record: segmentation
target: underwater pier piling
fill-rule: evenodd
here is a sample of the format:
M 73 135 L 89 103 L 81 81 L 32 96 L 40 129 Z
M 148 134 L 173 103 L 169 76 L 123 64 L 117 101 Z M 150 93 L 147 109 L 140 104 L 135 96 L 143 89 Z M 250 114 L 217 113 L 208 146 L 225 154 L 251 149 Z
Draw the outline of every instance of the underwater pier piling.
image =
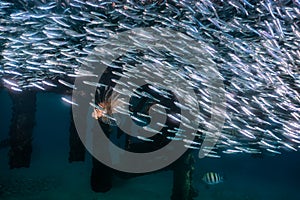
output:
M 188 150 L 176 161 L 171 165 L 158 171 L 173 170 L 173 186 L 172 193 L 170 196 L 170 200 L 192 200 L 198 195 L 197 191 L 193 188 L 193 173 L 195 161 L 193 156 L 192 151 Z M 115 176 L 126 179 L 132 178 L 144 175 L 155 172 L 143 173 L 144 174 L 122 172 L 111 168 L 102 163 L 93 157 L 93 164 L 91 172 L 90 180 L 90 184 L 91 188 L 94 192 L 100 192 L 104 193 L 110 190 L 113 186 L 112 180 L 114 175 Z M 128 138 L 126 138 L 125 145 L 126 150 L 137 152 L 141 150 L 145 150 L 145 145 L 139 145 L 129 144 Z M 113 134 L 110 126 L 100 121 L 100 125 L 109 138 L 109 135 Z M 101 153 L 106 154 L 111 154 L 108 148 Z M 119 134 L 123 134 L 125 133 L 118 129 L 117 132 Z M 93 134 L 98 134 L 95 132 L 93 132 Z M 92 129 L 94 131 L 97 129 Z M 126 146 L 129 145 L 129 147 Z
M 171 200 L 193 200 L 194 197 L 197 196 L 197 193 L 193 187 L 193 180 L 192 178 L 194 166 L 194 158 L 190 151 L 188 151 L 183 155 L 174 163 L 173 172 L 173 186 Z
M 37 91 L 25 91 L 21 93 L 12 92 L 9 92 L 13 105 L 12 109 L 13 113 L 9 132 L 10 138 L 9 140 L 11 148 L 9 152 L 9 165 L 11 169 L 25 167 L 30 167 L 32 148 L 32 134 L 35 123 L 36 101 L 36 97 Z M 171 200 L 192 200 L 196 194 L 192 186 L 192 176 L 194 160 L 190 151 L 188 151 L 172 165 L 173 175 L 173 186 Z M 115 170 L 110 168 L 93 158 L 93 166 L 91 172 L 90 182 L 91 188 L 94 192 L 108 192 L 112 187 L 112 180 L 114 175 L 118 175 Z M 70 112 L 71 117 L 69 142 L 70 146 L 69 158 L 69 162 L 84 161 L 86 150 L 78 135 L 74 122 L 72 110 Z M 54 92 L 66 95 L 70 95 L 70 91 L 67 92 L 57 89 Z M 110 133 L 109 125 L 102 125 L 106 133 Z M 128 138 L 127 138 L 125 143 L 127 148 L 128 144 L 130 146 Z M 135 177 L 136 175 L 129 174 L 124 177 Z M 110 152 L 102 152 L 106 154 Z
M 26 92 L 19 93 L 9 92 L 12 100 L 13 105 L 12 110 L 12 116 L 10 128 L 9 132 L 10 140 L 9 163 L 10 169 L 25 167 L 29 167 L 30 165 L 32 149 L 32 135 L 33 129 L 35 125 L 36 97 L 36 91 L 24 91 Z
M 95 192 L 101 192 L 103 193 L 109 191 L 112 187 L 112 180 L 114 173 L 115 170 L 107 166 L 96 159 L 97 158 L 92 157 L 92 167 L 90 179 L 90 185 L 91 189 Z M 98 124 L 101 125 L 102 129 L 103 129 L 104 133 L 108 134 L 112 133 L 109 125 L 101 122 Z M 96 125 L 94 124 L 92 131 L 93 136 L 94 136 L 99 133 L 97 133 Z M 100 152 L 104 154 L 104 155 L 108 155 L 110 154 L 109 149 L 102 149 L 104 150 Z M 97 144 L 93 143 L 92 146 L 96 145 Z M 94 137 L 93 140 L 94 141 Z
M 73 162 L 78 162 L 83 161 L 85 160 L 85 156 L 86 150 L 81 140 L 78 135 L 74 122 L 72 110 L 70 111 L 71 117 L 71 121 L 69 131 L 70 132 L 69 141 L 70 148 L 69 155 L 69 159 L 68 159 L 70 163 Z
M 71 107 L 70 113 L 71 121 L 69 131 L 70 135 L 69 136 L 69 143 L 70 147 L 69 156 L 69 162 L 77 162 L 84 161 L 85 159 L 86 149 L 81 140 L 78 133 L 75 125 L 74 118 L 79 117 L 83 120 L 87 120 L 87 118 L 85 117 L 92 118 L 92 116 L 88 116 L 88 108 L 84 113 L 80 113 L 83 115 L 81 116 L 76 116 L 73 112 L 72 108 Z M 81 91 L 79 91 L 80 96 L 82 97 L 74 101 L 79 105 L 86 105 L 86 102 L 89 102 L 89 97 L 85 92 Z M 68 90 L 65 94 L 70 96 L 69 98 L 71 99 L 71 94 L 78 92 L 78 91 L 74 90 Z M 85 130 L 87 129 L 87 125 L 88 124 L 84 123 L 80 126 L 85 126 Z M 69 80 L 69 82 L 74 82 L 74 80 Z M 80 133 L 84 136 L 85 133 Z
M 5 140 L 5 142 L 9 140 L 8 144 L 11 148 L 9 152 L 9 165 L 11 169 L 24 167 L 28 168 L 30 166 L 31 154 L 33 149 L 31 143 L 33 139 L 32 134 L 35 123 L 36 101 L 36 96 L 38 92 L 43 92 L 36 89 L 29 90 L 25 90 L 20 93 L 9 89 L 4 85 L 0 84 L 0 90 L 6 90 L 9 94 L 12 101 L 12 117 L 10 126 L 9 131 L 9 139 Z M 74 123 L 72 109 L 70 109 L 70 113 L 71 119 L 69 131 L 69 147 L 70 145 L 69 155 L 68 159 L 70 163 L 72 162 L 85 161 L 85 156 L 86 150 L 79 137 Z M 51 88 L 46 86 L 45 88 L 47 92 L 58 94 L 65 96 L 70 96 L 73 92 L 68 88 L 61 87 L 57 87 Z M 73 80 L 68 80 L 71 82 Z
M 109 191 L 112 187 L 113 169 L 112 169 L 98 161 L 97 159 L 93 158 L 93 165 L 90 180 L 91 189 L 95 192 L 101 192 L 103 193 Z

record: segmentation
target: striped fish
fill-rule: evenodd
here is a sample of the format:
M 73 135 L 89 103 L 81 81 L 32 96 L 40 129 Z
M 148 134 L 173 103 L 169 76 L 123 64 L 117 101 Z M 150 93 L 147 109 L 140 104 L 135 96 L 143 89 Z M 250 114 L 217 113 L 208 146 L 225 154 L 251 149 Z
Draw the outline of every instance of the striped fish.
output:
M 209 185 L 213 185 L 218 184 L 223 182 L 223 178 L 224 177 L 220 176 L 220 174 L 213 172 L 207 172 L 209 173 L 205 173 L 202 179 L 205 183 Z

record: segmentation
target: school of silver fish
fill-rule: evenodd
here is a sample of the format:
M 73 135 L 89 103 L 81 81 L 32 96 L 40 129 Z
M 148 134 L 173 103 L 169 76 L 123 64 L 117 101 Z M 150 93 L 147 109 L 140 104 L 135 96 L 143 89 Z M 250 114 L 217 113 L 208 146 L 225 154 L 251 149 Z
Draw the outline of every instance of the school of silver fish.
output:
M 47 90 L 52 87 L 65 87 L 76 90 L 72 82 L 68 81 L 80 76 L 96 76 L 92 71 L 80 69 L 80 65 L 88 61 L 88 55 L 94 52 L 95 48 L 117 33 L 140 27 L 152 27 L 158 31 L 160 26 L 181 32 L 181 37 L 189 37 L 207 44 L 206 53 L 210 55 L 225 83 L 226 113 L 221 113 L 226 118 L 223 130 L 217 144 L 208 156 L 217 158 L 224 154 L 248 153 L 253 154 L 269 153 L 274 154 L 281 154 L 283 150 L 297 151 L 300 146 L 300 0 L 200 0 L 164 0 L 156 1 L 112 0 L 0 0 L 0 72 L 1 84 L 17 92 L 33 89 L 40 90 Z M 189 86 L 198 93 L 199 98 L 195 99 L 185 91 L 179 88 L 174 88 L 173 92 L 184 97 L 186 105 L 175 103 L 179 108 L 189 110 L 201 125 L 193 133 L 202 140 L 207 126 L 213 126 L 208 121 L 211 106 L 206 77 L 183 59 L 176 57 L 176 52 L 159 52 L 150 49 L 147 55 L 139 56 L 136 51 L 123 57 L 119 62 L 124 63 L 124 73 L 114 72 L 118 77 L 126 77 L 126 83 L 115 79 L 114 82 L 124 86 L 123 90 L 114 89 L 121 94 L 128 94 L 126 87 L 133 86 L 132 78 L 139 77 L 151 81 L 150 76 L 162 76 L 166 85 L 171 79 L 188 80 Z M 186 140 L 184 130 L 176 130 L 176 136 L 168 139 L 182 141 L 187 148 L 199 149 L 202 142 Z M 191 128 L 194 121 L 178 114 L 168 116 L 186 127 Z M 161 88 L 163 83 L 152 83 L 152 89 L 168 99 L 169 93 Z M 152 110 L 163 114 L 168 107 L 161 105 Z M 142 71 L 131 65 L 132 61 L 142 63 Z M 192 109 L 196 102 L 202 110 L 197 115 Z M 150 94 L 134 93 L 137 97 L 146 96 L 154 99 Z M 86 82 L 87 85 L 102 87 L 101 83 Z M 166 67 L 162 69 L 155 67 L 155 63 L 163 63 Z M 63 101 L 74 105 L 78 104 L 64 97 Z M 117 68 L 113 63 L 106 63 L 108 67 Z M 151 35 L 140 35 L 144 38 L 153 39 Z M 148 128 L 149 133 L 160 130 Z

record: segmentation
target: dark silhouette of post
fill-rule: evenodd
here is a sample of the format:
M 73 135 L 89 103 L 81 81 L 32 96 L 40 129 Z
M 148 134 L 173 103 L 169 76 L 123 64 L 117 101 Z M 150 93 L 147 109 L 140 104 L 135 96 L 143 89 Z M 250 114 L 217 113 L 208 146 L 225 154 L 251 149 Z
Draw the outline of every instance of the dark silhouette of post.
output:
M 9 132 L 10 140 L 9 138 L 10 143 L 9 158 L 9 165 L 12 170 L 14 168 L 29 167 L 30 165 L 32 149 L 32 135 L 33 129 L 35 125 L 36 97 L 36 92 L 32 91 L 23 91 L 22 93 L 18 93 L 10 92 L 11 99 L 13 104 L 12 111 L 12 116 L 10 128 Z
M 193 187 L 193 178 L 192 180 L 193 175 L 194 163 L 194 159 L 192 154 L 191 151 L 188 151 L 183 155 L 174 163 L 173 170 L 173 187 L 172 191 L 171 200 L 192 200 L 197 194 Z
M 69 155 L 69 162 L 76 162 L 83 161 L 85 160 L 85 156 L 86 150 L 82 142 L 79 137 L 75 126 L 74 121 L 72 114 L 72 110 L 70 111 L 71 117 L 71 119 L 69 131 L 70 132 L 69 141 L 70 148 Z

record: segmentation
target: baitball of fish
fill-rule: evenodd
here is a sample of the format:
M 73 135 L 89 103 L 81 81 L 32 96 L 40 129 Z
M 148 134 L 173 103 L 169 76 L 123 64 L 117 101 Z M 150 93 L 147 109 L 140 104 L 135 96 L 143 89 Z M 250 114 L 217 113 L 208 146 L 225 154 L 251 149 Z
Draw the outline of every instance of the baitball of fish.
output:
M 13 91 L 20 92 L 33 89 L 38 90 L 46 90 L 56 87 L 66 87 L 74 89 L 71 83 L 75 77 L 92 73 L 88 71 L 82 71 L 79 67 L 98 45 L 104 44 L 107 39 L 118 33 L 136 28 L 149 27 L 165 27 L 182 33 L 182 37 L 188 37 L 207 44 L 206 53 L 211 56 L 211 60 L 217 66 L 225 85 L 226 105 L 225 122 L 222 133 L 215 150 L 209 154 L 213 157 L 217 157 L 220 152 L 228 154 L 242 153 L 259 154 L 265 153 L 280 154 L 283 150 L 298 151 L 300 142 L 300 26 L 300 0 L 294 0 L 223 0 L 204 0 L 200 1 L 184 0 L 135 1 L 131 0 L 124 1 L 68 0 L 0 0 L 0 70 L 1 84 Z M 176 58 L 171 62 L 164 58 L 175 56 L 171 52 L 156 54 L 152 52 L 152 56 L 157 60 L 163 60 L 170 67 L 168 73 L 180 73 L 180 77 L 185 77 L 201 97 L 197 100 L 204 114 L 196 116 L 201 122 L 209 116 L 205 110 L 210 107 L 206 94 L 206 87 L 201 81 L 201 75 L 192 67 Z M 184 133 L 177 135 L 176 139 L 184 138 Z M 201 143 L 195 143 L 193 148 L 200 148 Z M 204 137 L 199 127 L 198 137 Z M 140 56 L 136 51 L 135 56 Z

